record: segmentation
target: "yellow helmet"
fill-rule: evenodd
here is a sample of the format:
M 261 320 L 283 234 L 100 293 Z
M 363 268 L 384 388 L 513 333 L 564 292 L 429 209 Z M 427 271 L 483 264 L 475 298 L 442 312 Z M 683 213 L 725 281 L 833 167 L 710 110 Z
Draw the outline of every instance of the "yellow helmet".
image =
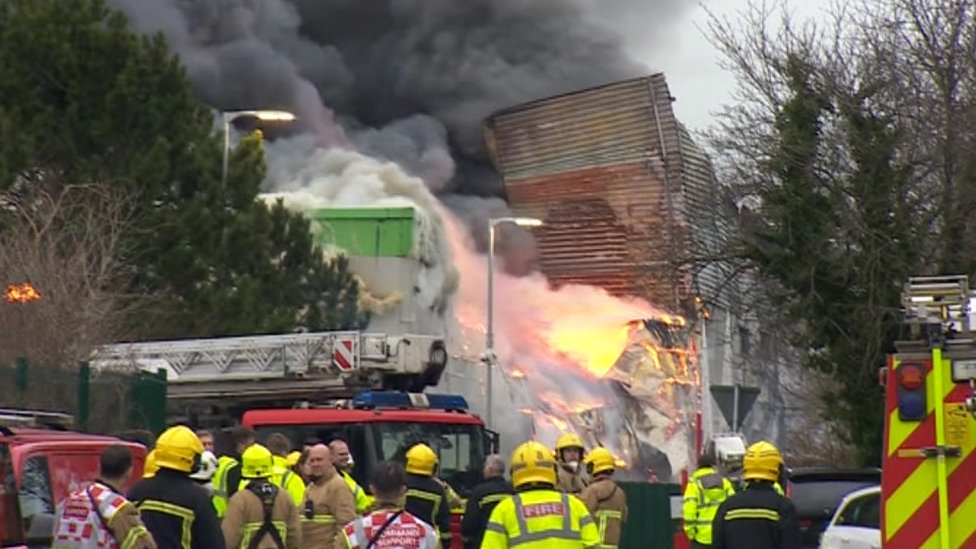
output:
M 585 451 L 585 447 L 581 438 L 574 433 L 565 433 L 557 439 L 555 447 L 555 453 L 558 460 L 562 460 L 562 451 L 566 449 L 575 448 L 579 449 L 581 454 Z
M 778 449 L 771 443 L 764 441 L 759 441 L 750 446 L 747 450 L 743 462 L 743 480 L 765 480 L 773 482 L 778 481 L 781 467 L 783 463 L 782 457 Z
M 590 475 L 594 475 L 606 472 L 612 473 L 615 468 L 615 459 L 610 451 L 603 447 L 597 447 L 588 453 L 584 460 L 587 470 Z
M 241 474 L 242 478 L 253 479 L 268 478 L 272 476 L 274 463 L 272 454 L 269 449 L 262 445 L 258 444 L 252 444 L 242 453 L 241 460 Z
M 156 451 L 152 450 L 147 454 L 144 462 L 143 473 L 143 478 L 150 478 L 154 476 L 158 469 L 158 466 L 155 459 Z
M 511 463 L 511 472 L 513 485 L 517 488 L 525 484 L 534 483 L 547 484 L 555 487 L 557 480 L 556 463 L 552 457 L 552 452 L 544 445 L 535 441 L 528 441 L 517 447 L 513 453 Z
M 420 443 L 413 446 L 406 452 L 406 464 L 405 469 L 407 473 L 429 476 L 433 476 L 436 470 L 438 463 L 438 456 L 428 445 Z
M 156 441 L 155 452 L 155 462 L 158 467 L 170 469 L 187 473 L 191 473 L 199 466 L 200 460 L 204 447 L 197 435 L 189 428 L 181 425 L 172 427 L 163 432 Z

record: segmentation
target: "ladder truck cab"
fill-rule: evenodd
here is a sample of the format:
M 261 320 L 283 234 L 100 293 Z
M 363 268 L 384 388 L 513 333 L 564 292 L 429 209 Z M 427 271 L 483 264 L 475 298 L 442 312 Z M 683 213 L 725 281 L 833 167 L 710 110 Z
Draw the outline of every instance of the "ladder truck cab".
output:
M 912 277 L 902 291 L 902 305 L 909 338 L 895 342 L 896 352 L 888 357 L 888 364 L 881 372 L 881 382 L 885 389 L 885 440 L 883 453 L 881 517 L 883 549 L 921 548 L 946 549 L 976 549 L 976 336 L 971 307 L 976 296 L 965 276 Z

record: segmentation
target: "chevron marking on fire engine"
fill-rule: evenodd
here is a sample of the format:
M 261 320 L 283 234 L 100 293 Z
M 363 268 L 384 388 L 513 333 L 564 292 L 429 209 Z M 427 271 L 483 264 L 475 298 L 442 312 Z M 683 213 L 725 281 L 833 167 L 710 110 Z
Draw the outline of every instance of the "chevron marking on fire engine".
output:
M 952 549 L 971 549 L 976 548 L 976 511 L 976 491 L 971 488 L 969 494 L 953 512 L 950 517 L 950 538 L 956 542 L 952 544 Z M 939 533 L 937 529 L 925 542 L 920 549 L 939 549 Z M 961 542 L 967 540 L 965 544 Z
M 938 531 L 939 518 L 936 477 L 936 459 L 921 457 L 921 447 L 935 445 L 935 423 L 932 413 L 936 388 L 932 387 L 928 396 L 929 415 L 925 421 L 915 424 L 898 420 L 896 406 L 889 417 L 888 450 L 889 459 L 896 455 L 899 459 L 891 459 L 886 463 L 885 482 L 888 486 L 898 486 L 886 500 L 884 508 L 886 547 L 906 547 L 937 548 L 939 543 Z M 972 514 L 976 506 L 976 437 L 969 437 L 961 449 L 961 457 L 950 457 L 945 460 L 948 476 L 950 522 L 953 540 L 962 540 L 972 536 L 976 521 L 956 518 L 976 515 Z M 940 395 L 943 401 L 960 401 L 966 393 L 966 387 L 954 384 L 947 374 Z M 976 549 L 976 545 L 967 543 L 953 548 Z M 911 527 L 902 528 L 911 520 Z

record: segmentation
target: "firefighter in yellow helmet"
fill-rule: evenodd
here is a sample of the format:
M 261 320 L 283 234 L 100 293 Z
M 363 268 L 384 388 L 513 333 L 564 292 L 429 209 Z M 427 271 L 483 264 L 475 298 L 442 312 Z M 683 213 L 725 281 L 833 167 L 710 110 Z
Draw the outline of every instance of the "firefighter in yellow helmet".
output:
M 129 498 L 139 510 L 146 526 L 160 548 L 209 549 L 224 547 L 224 541 L 219 522 L 207 491 L 188 477 L 199 468 L 204 448 L 196 433 L 184 426 L 174 426 L 161 433 L 155 444 L 155 460 L 158 470 L 151 478 L 144 479 L 131 489 Z
M 619 544 L 623 526 L 627 519 L 627 501 L 623 490 L 613 481 L 612 476 L 615 470 L 615 458 L 607 448 L 599 447 L 589 452 L 583 460 L 590 482 L 579 495 L 596 522 L 601 540 L 600 549 L 616 549 Z
M 246 448 L 241 457 L 241 476 L 248 481 L 246 487 L 238 491 L 230 498 L 222 524 L 227 549 L 298 549 L 301 545 L 301 525 L 298 511 L 289 493 L 271 482 L 275 467 L 272 452 L 258 443 Z
M 498 503 L 491 515 L 483 537 L 481 549 L 506 549 L 517 546 L 521 549 L 578 549 L 596 547 L 601 543 L 599 532 L 585 504 L 575 496 L 557 491 L 555 487 L 557 481 L 556 464 L 550 450 L 539 442 L 529 441 L 518 446 L 513 453 L 511 463 L 511 474 L 515 492 L 513 496 Z
M 743 491 L 731 496 L 720 505 L 713 524 L 711 549 L 797 549 L 801 547 L 799 525 L 796 510 L 791 501 L 780 494 L 773 488 L 779 477 L 783 461 L 779 451 L 773 444 L 761 440 L 748 448 L 743 462 L 743 478 L 747 484 Z
M 155 459 L 155 450 L 152 450 L 147 454 L 144 462 L 143 471 L 143 478 L 150 478 L 154 476 L 158 469 Z
M 585 453 L 585 449 L 582 439 L 574 433 L 565 433 L 558 438 L 555 447 L 556 458 L 559 464 L 557 488 L 561 491 L 573 494 L 580 494 L 587 483 L 581 463 Z
M 711 547 L 712 542 L 712 524 L 719 506 L 722 502 L 735 493 L 734 485 L 716 470 L 715 456 L 710 453 L 703 453 L 698 459 L 698 468 L 689 478 L 683 496 L 683 507 L 684 531 L 690 542 L 692 549 L 699 549 Z
M 436 527 L 440 541 L 444 547 L 449 546 L 451 541 L 450 518 L 450 508 L 445 491 L 441 484 L 434 479 L 438 464 L 438 457 L 434 450 L 425 444 L 416 444 L 407 451 L 405 457 L 406 485 L 405 510 L 416 517 Z

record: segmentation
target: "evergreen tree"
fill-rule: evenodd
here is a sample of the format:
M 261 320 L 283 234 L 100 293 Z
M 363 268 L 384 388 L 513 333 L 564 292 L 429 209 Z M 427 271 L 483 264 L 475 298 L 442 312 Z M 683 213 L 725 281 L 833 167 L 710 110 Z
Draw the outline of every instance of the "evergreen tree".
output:
M 0 0 L 0 193 L 26 194 L 39 187 L 91 181 L 115 186 L 133 196 L 135 228 L 127 237 L 124 261 L 131 267 L 129 292 L 157 296 L 152 309 L 144 309 L 132 320 L 144 323 L 150 337 L 182 337 L 280 332 L 301 328 L 313 330 L 362 327 L 363 319 L 356 307 L 359 289 L 344 260 L 325 260 L 309 233 L 309 221 L 279 205 L 268 205 L 256 198 L 266 171 L 260 139 L 245 137 L 232 153 L 227 181 L 222 183 L 222 137 L 214 133 L 213 113 L 193 99 L 184 69 L 160 36 L 142 37 L 129 30 L 124 15 L 108 8 L 102 0 Z

